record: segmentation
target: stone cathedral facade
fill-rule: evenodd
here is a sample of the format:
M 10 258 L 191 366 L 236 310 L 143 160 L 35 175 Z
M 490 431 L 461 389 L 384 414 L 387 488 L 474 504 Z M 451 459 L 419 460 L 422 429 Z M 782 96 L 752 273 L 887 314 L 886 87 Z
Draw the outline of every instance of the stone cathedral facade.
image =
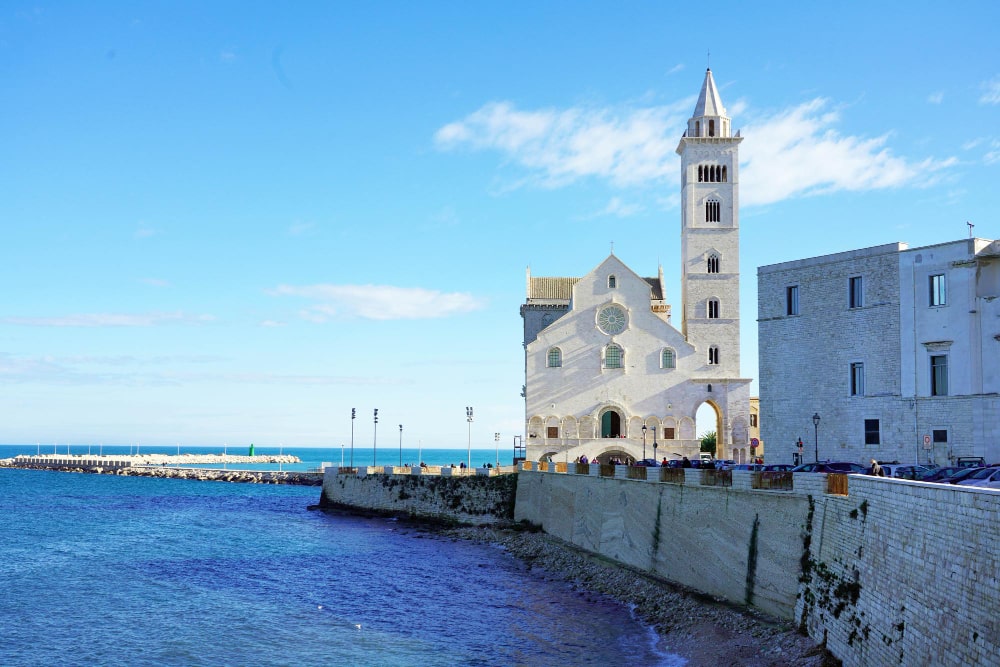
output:
M 572 461 L 585 454 L 590 460 L 698 457 L 700 444 L 695 422 L 697 410 L 706 402 L 716 412 L 717 457 L 745 460 L 749 457 L 749 379 L 740 377 L 738 150 L 742 137 L 734 133 L 709 69 L 693 114 L 676 150 L 681 160 L 681 236 L 682 300 L 679 329 L 675 327 L 660 268 L 656 277 L 641 277 L 612 253 L 583 277 L 534 277 L 527 271 L 527 299 L 521 307 L 524 329 L 525 369 L 526 457 L 530 460 Z

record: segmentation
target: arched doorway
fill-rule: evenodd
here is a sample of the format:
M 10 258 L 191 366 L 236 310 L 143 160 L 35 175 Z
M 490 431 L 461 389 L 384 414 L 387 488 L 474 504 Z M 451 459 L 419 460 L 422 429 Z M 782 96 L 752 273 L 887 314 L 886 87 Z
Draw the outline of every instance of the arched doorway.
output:
M 601 415 L 601 438 L 616 438 L 621 437 L 621 417 L 615 410 L 608 410 Z
M 712 456 L 716 458 L 726 458 L 726 451 L 722 446 L 726 440 L 723 428 L 722 414 L 718 405 L 711 400 L 707 400 L 700 404 L 696 411 L 696 437 L 699 441 L 710 432 L 714 432 L 716 444 Z

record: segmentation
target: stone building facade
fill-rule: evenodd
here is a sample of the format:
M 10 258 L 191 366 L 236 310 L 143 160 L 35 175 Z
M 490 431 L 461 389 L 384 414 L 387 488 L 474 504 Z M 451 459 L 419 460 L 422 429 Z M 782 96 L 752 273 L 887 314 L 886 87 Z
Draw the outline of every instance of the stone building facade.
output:
M 960 456 L 982 456 L 992 462 L 1000 459 L 1000 242 L 976 238 L 911 249 L 901 242 L 758 268 L 758 299 L 761 432 L 775 460 L 792 462 L 798 440 L 804 441 L 804 460 L 847 460 L 866 463 L 873 457 L 884 461 L 949 463 Z
M 521 309 L 524 327 L 525 369 L 526 451 L 527 459 L 575 460 L 579 456 L 628 459 L 697 457 L 700 445 L 694 422 L 698 408 L 706 402 L 716 412 L 717 457 L 748 457 L 749 379 L 740 378 L 739 321 L 739 276 L 738 147 L 743 138 L 733 134 L 710 69 L 706 75 L 696 107 L 676 151 L 681 157 L 681 249 L 683 303 L 680 330 L 673 326 L 660 268 L 655 278 L 641 277 L 612 254 L 583 277 L 534 277 L 527 272 L 526 300 Z

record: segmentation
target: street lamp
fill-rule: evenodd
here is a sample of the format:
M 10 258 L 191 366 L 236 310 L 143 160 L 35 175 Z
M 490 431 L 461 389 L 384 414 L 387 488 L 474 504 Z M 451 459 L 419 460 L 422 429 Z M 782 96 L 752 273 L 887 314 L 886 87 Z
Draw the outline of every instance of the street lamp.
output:
M 499 449 L 500 433 L 495 431 L 495 437 L 496 459 L 496 467 L 499 468 Z
M 354 467 L 353 463 L 354 453 L 354 421 L 356 417 L 356 409 L 352 407 L 351 414 L 351 456 L 350 460 L 352 469 Z
M 473 407 L 466 407 L 467 420 L 468 424 L 468 454 L 467 469 L 471 469 L 471 425 L 473 421 Z
M 399 466 L 402 467 L 402 457 L 401 453 L 402 435 L 403 427 L 401 423 L 399 426 Z
M 646 455 L 646 441 L 647 425 L 643 424 L 642 428 L 643 444 L 643 458 L 645 461 Z
M 803 462 L 803 448 L 804 444 L 800 436 L 796 444 L 798 449 L 798 459 L 795 465 L 801 465 Z
M 377 442 L 377 433 L 378 413 L 378 409 L 376 408 L 373 415 L 374 426 L 373 439 L 373 468 L 376 464 Z
M 818 425 L 821 419 L 820 414 L 819 416 L 818 412 L 813 415 L 812 420 L 814 424 L 814 432 L 815 454 L 815 459 L 818 463 Z
M 656 429 L 654 426 L 653 430 L 653 434 L 654 438 L 653 447 L 654 461 L 657 460 L 657 449 L 658 445 L 656 433 Z

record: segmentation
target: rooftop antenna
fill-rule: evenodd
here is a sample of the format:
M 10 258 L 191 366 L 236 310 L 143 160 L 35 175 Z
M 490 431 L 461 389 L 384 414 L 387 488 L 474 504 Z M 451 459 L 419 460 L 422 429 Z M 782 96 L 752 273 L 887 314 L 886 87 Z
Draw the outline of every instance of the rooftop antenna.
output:
M 967 220 L 967 224 L 969 228 L 969 239 L 973 238 L 973 229 L 975 225 Z
M 710 49 L 708 49 L 707 52 L 707 67 L 710 71 Z
M 614 243 L 612 240 L 610 244 L 611 246 L 611 254 L 614 255 Z

